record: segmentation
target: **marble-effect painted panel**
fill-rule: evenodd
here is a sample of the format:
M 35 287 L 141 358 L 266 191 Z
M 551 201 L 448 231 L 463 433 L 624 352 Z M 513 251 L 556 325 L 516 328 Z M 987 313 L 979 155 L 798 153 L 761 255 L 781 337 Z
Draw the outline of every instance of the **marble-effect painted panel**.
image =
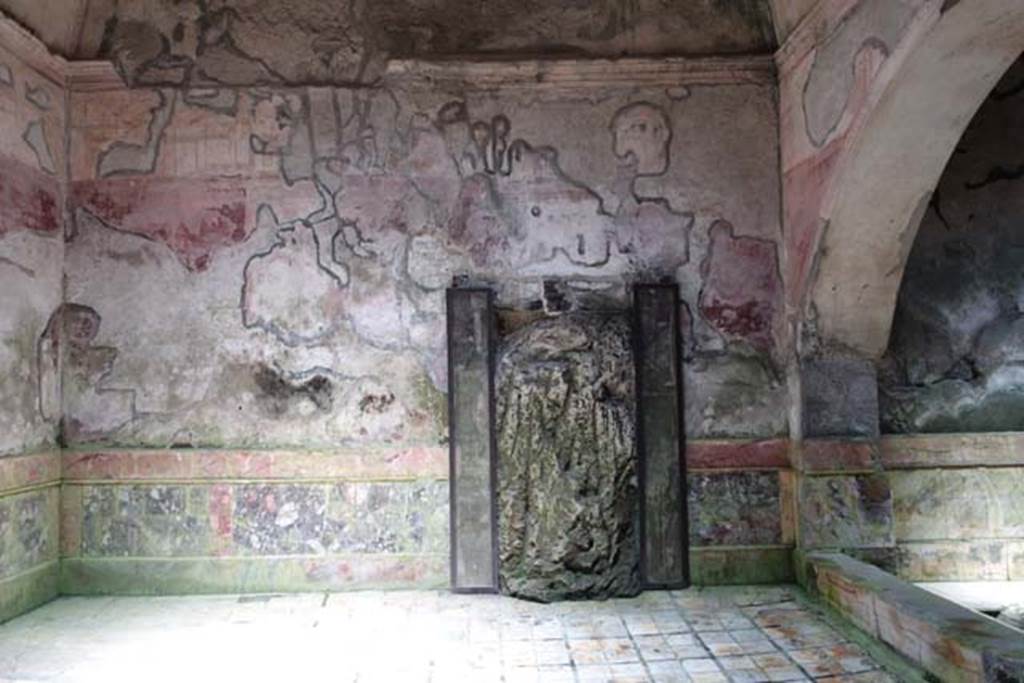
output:
M 447 553 L 448 544 L 448 486 L 444 481 L 384 482 L 308 484 L 262 483 L 91 485 L 82 486 L 81 511 L 66 510 L 65 521 L 78 529 L 65 529 L 80 538 L 80 547 L 67 549 L 73 556 L 87 558 L 140 557 L 156 558 L 318 556 L 373 554 L 414 555 Z
M 732 546 L 781 544 L 783 540 L 781 490 L 778 472 L 725 472 L 721 473 L 690 473 L 689 478 L 689 509 L 691 542 L 696 546 Z
M 0 498 L 0 579 L 11 577 L 57 559 L 58 488 L 51 488 Z

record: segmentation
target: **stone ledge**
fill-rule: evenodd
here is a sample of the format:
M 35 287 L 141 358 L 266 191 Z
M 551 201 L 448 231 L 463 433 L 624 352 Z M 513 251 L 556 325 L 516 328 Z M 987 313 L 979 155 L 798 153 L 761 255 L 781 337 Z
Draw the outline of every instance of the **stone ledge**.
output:
M 439 589 L 448 587 L 448 555 L 367 555 L 288 557 L 130 558 L 63 558 L 60 564 L 60 594 L 65 595 L 174 595 L 231 593 L 307 592 L 376 589 Z
M 808 591 L 822 599 L 861 629 L 888 645 L 942 680 L 951 682 L 1024 680 L 1024 639 L 1019 632 L 992 619 L 905 582 L 875 567 L 838 553 L 811 553 L 804 558 L 804 573 Z
M 789 546 L 763 546 L 761 547 L 690 547 L 689 559 L 691 583 L 696 586 L 736 585 L 792 583 L 794 579 L 792 556 L 793 548 Z
M 392 60 L 388 65 L 381 84 L 431 88 L 453 85 L 463 88 L 496 89 L 528 88 L 535 90 L 652 86 L 661 87 L 700 85 L 747 84 L 773 86 L 775 82 L 775 62 L 771 56 L 738 56 L 734 57 L 701 57 L 590 59 L 538 59 L 474 61 L 462 59 L 424 59 Z M 71 92 L 90 92 L 128 89 L 113 65 L 105 61 L 69 61 L 50 57 L 53 64 L 49 70 L 55 80 L 66 83 Z M 297 88 L 327 85 L 295 83 L 282 87 Z M 224 86 L 228 89 L 242 89 L 242 86 Z
M 0 497 L 14 494 L 23 489 L 42 486 L 59 484 L 61 475 L 61 463 L 59 451 L 43 451 L 39 452 L 0 457 Z
M 881 462 L 885 469 L 919 469 L 957 467 L 991 467 L 1024 466 L 1024 432 L 1007 432 L 1003 433 L 965 433 L 888 435 L 881 438 L 879 448 Z
M 143 481 L 218 481 L 235 479 L 293 481 L 297 479 L 325 480 L 444 479 L 448 477 L 448 447 L 424 446 L 398 447 L 389 448 L 373 447 L 329 450 L 189 449 L 121 449 L 78 451 L 65 451 L 62 456 L 64 483 L 89 483 Z
M 875 440 L 835 438 L 810 438 L 803 441 L 800 447 L 799 464 L 801 471 L 808 474 L 853 473 L 869 473 L 879 469 L 878 446 Z
M 460 59 L 442 60 L 391 60 L 385 76 L 386 81 L 407 80 L 430 87 L 447 82 L 484 88 L 522 88 L 539 89 L 585 87 L 589 88 L 742 84 L 775 85 L 775 62 L 771 56 L 739 56 L 735 57 L 694 57 L 591 59 L 545 59 L 470 61 Z

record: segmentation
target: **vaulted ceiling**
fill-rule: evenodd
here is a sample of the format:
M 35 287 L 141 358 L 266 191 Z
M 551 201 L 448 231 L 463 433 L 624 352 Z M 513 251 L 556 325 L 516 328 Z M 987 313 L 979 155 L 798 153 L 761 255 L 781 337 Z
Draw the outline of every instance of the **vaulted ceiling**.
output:
M 137 84 L 293 82 L 356 83 L 372 79 L 390 58 L 592 56 L 771 54 L 777 44 L 777 30 L 784 35 L 815 0 L 0 0 L 0 8 L 32 31 L 54 51 L 72 59 L 110 58 L 129 81 Z

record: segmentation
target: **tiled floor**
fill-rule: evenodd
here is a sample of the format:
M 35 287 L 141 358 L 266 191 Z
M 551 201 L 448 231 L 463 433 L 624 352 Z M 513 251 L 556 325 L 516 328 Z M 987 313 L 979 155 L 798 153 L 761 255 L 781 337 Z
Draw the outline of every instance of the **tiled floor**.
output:
M 754 587 L 647 593 L 634 599 L 542 605 L 494 596 L 458 596 L 442 592 L 374 592 L 298 596 L 143 598 L 64 598 L 0 627 L 0 681 L 263 681 L 613 681 L 818 681 L 861 683 L 896 680 L 881 671 L 878 664 L 797 598 L 796 588 Z

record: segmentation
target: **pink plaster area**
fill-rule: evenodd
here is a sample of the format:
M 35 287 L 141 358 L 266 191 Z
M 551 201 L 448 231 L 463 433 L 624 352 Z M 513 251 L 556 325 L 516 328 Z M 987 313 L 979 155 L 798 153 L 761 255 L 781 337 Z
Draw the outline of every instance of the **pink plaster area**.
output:
M 816 147 L 808 138 L 805 119 L 804 88 L 814 52 L 810 53 L 792 73 L 781 77 L 781 98 L 780 141 L 783 164 L 783 197 L 787 258 L 787 301 L 797 307 L 802 300 L 814 265 L 815 254 L 830 211 L 830 195 L 841 170 L 841 164 L 860 125 L 870 112 L 870 94 L 887 55 L 875 46 L 867 44 L 855 55 L 852 66 L 854 76 L 844 112 L 836 128 L 821 147 Z
M 56 179 L 43 173 L 35 168 L 17 160 L 6 156 L 0 156 L 0 237 L 10 232 L 27 231 L 44 234 L 56 234 L 60 228 L 60 216 L 59 187 Z
M 0 492 L 7 490 L 15 489 L 58 481 L 61 475 L 60 458 L 56 452 L 42 452 L 24 455 L 0 458 Z
M 281 479 L 310 478 L 339 479 L 385 477 L 417 477 L 440 478 L 447 476 L 447 449 L 439 447 L 410 447 L 391 449 L 372 449 L 352 451 L 230 450 L 177 449 L 159 450 L 120 450 L 65 453 L 63 457 L 63 475 L 65 479 L 84 482 L 89 481 L 124 480 L 141 481 L 167 479 Z
M 213 528 L 216 533 L 218 540 L 224 542 L 217 545 L 229 546 L 233 531 L 233 514 L 234 508 L 233 487 L 227 484 L 216 484 L 211 489 L 209 499 L 209 513 Z
M 818 234 L 823 224 L 821 212 L 826 194 L 836 166 L 841 158 L 844 138 L 840 138 L 825 145 L 817 155 L 809 158 L 785 172 L 782 180 L 786 200 L 784 210 L 788 255 L 788 293 L 791 303 L 795 304 L 799 302 L 814 259 L 814 251 L 818 243 Z
M 247 206 L 245 189 L 237 183 L 214 179 L 195 179 L 117 178 L 116 179 L 80 181 L 73 184 L 73 196 L 75 207 L 87 211 L 111 228 L 162 243 L 171 249 L 182 264 L 191 272 L 202 272 L 209 267 L 217 251 L 246 241 L 255 229 L 255 223 Z
M 365 583 L 412 584 L 426 580 L 437 571 L 436 560 L 426 560 L 418 558 L 401 558 L 375 557 L 373 558 L 341 559 L 309 559 L 303 561 L 307 578 L 312 581 L 323 581 L 327 580 L 340 583 Z
M 748 237 L 735 237 L 731 224 L 721 221 L 711 227 L 709 255 L 702 265 L 704 288 L 700 296 L 699 307 L 701 315 L 715 328 L 728 337 L 747 341 L 757 349 L 768 351 L 774 347 L 775 314 L 780 311 L 782 290 L 775 244 L 769 241 Z

